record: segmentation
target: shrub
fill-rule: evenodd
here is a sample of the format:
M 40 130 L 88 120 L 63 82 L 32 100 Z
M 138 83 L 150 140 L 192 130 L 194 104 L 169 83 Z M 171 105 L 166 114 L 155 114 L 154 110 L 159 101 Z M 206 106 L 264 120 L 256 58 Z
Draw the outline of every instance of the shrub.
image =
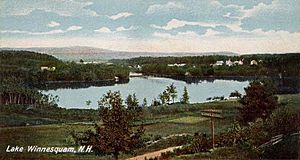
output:
M 273 89 L 269 83 L 265 83 L 257 81 L 255 81 L 250 83 L 250 84 L 251 85 L 246 88 L 245 89 L 246 95 L 244 95 L 240 101 L 240 102 L 243 106 L 239 109 L 241 121 L 243 123 L 251 122 L 255 121 L 256 118 L 260 118 L 265 119 L 269 117 L 269 116 L 276 107 L 277 105 L 277 97 L 274 96 L 275 89 Z

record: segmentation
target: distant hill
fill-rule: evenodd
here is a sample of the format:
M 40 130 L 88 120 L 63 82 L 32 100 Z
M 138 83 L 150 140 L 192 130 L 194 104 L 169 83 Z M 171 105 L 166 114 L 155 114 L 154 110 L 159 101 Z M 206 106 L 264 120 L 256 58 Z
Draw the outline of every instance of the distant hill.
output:
M 237 53 L 229 52 L 174 52 L 170 53 L 160 52 L 134 52 L 116 51 L 98 48 L 92 47 L 77 46 L 74 46 L 70 47 L 48 47 L 26 48 L 0 48 L 0 50 L 21 50 L 32 51 L 41 53 L 45 53 L 56 57 L 63 60 L 70 60 L 79 61 L 80 59 L 84 59 L 85 61 L 92 60 L 99 60 L 120 59 L 125 59 L 144 56 L 157 57 L 174 56 L 178 57 L 183 56 L 192 56 L 213 55 L 222 55 L 235 56 L 239 55 Z

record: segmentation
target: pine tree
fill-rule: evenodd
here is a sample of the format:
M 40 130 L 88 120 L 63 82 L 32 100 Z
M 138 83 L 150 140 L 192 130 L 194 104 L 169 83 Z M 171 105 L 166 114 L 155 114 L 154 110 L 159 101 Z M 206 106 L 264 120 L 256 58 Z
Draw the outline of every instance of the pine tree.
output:
M 276 107 L 277 105 L 277 97 L 274 96 L 274 92 L 275 90 L 270 84 L 265 82 L 265 83 L 257 81 L 255 81 L 250 83 L 250 84 L 251 85 L 246 88 L 245 89 L 246 95 L 245 95 L 241 98 L 240 102 L 243 106 L 239 109 L 241 120 L 244 123 L 250 122 L 255 120 L 256 118 L 260 118 L 265 119 L 269 116 Z
M 103 123 L 101 126 L 96 126 L 96 133 L 89 133 L 88 144 L 93 145 L 94 150 L 99 153 L 113 154 L 114 159 L 118 159 L 120 152 L 128 152 L 132 151 L 138 142 L 140 137 L 144 133 L 143 127 L 139 127 L 135 132 L 133 125 L 134 115 L 131 114 L 130 110 L 126 109 L 122 102 L 121 96 L 119 92 L 109 92 L 105 95 L 104 95 L 100 102 L 100 107 L 104 108 L 100 112 L 100 117 Z
M 189 96 L 186 85 L 184 88 L 184 92 L 181 99 L 181 103 L 186 104 L 190 103 L 189 102 Z

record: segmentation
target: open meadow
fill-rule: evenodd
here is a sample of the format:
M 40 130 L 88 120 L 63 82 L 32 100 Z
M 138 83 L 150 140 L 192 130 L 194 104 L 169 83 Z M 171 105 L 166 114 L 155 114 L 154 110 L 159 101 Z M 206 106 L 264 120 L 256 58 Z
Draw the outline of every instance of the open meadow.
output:
M 194 133 L 196 132 L 210 134 L 210 118 L 204 117 L 201 115 L 201 111 L 209 109 L 216 109 L 222 116 L 222 118 L 215 118 L 216 133 L 226 130 L 230 126 L 237 120 L 237 108 L 240 104 L 236 101 L 217 101 L 219 102 L 214 102 L 199 104 L 177 104 L 166 106 L 158 106 L 155 108 L 148 108 L 143 110 L 144 117 L 141 122 L 144 124 L 145 132 L 144 137 L 145 141 L 153 141 L 147 145 L 135 151 L 134 155 L 138 155 L 170 147 L 185 145 L 189 143 Z M 86 123 L 67 122 L 65 123 L 61 123 L 41 125 L 33 125 L 25 126 L 0 128 L 0 149 L 2 158 L 9 159 L 82 159 L 110 159 L 106 156 L 97 156 L 93 153 L 85 154 L 64 154 L 30 153 L 26 154 L 18 153 L 3 153 L 8 145 L 13 146 L 15 145 L 22 146 L 34 145 L 43 146 L 47 143 L 47 146 L 76 146 L 75 142 L 71 134 L 73 132 L 81 132 L 89 129 L 93 129 L 93 123 L 85 124 Z M 293 107 L 299 109 L 300 99 L 299 93 L 294 95 L 279 95 L 279 103 L 287 107 Z M 219 158 L 221 155 L 217 152 L 223 148 L 220 148 L 209 154 L 205 153 L 175 157 L 175 159 Z M 133 156 L 128 154 L 121 154 L 120 158 L 124 159 Z M 21 120 L 25 117 L 21 115 L 15 118 L 20 118 Z M 237 153 L 233 150 L 231 154 L 235 154 Z M 3 114 L 1 114 L 2 119 L 3 124 Z M 135 123 L 140 125 L 140 121 Z M 226 156 L 230 156 L 230 151 Z

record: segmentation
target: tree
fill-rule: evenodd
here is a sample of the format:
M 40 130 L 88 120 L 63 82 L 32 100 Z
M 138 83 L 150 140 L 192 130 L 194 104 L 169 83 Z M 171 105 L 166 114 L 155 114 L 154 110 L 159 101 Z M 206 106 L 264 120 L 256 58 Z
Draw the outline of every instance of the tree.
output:
M 132 151 L 139 141 L 140 136 L 142 135 L 144 131 L 141 125 L 135 132 L 133 126 L 133 121 L 134 117 L 128 109 L 126 109 L 122 102 L 121 96 L 119 92 L 113 92 L 109 91 L 108 93 L 101 98 L 100 105 L 102 109 L 100 112 L 100 117 L 103 123 L 101 126 L 96 125 L 96 133 L 90 133 L 88 140 L 89 144 L 94 146 L 93 147 L 97 152 L 104 153 L 113 154 L 114 159 L 118 159 L 120 152 L 128 152 Z
M 240 102 L 243 106 L 239 109 L 241 120 L 244 124 L 245 123 L 253 121 L 257 118 L 260 118 L 265 119 L 270 115 L 272 111 L 277 105 L 277 99 L 274 95 L 274 90 L 270 89 L 270 85 L 262 82 L 256 81 L 250 83 L 250 84 L 251 85 L 246 88 L 245 89 L 246 95 L 245 95 L 241 98 Z
M 143 107 L 147 107 L 147 99 L 145 97 L 143 100 L 143 104 L 142 105 Z
M 189 102 L 189 96 L 186 85 L 184 88 L 184 92 L 181 99 L 181 103 L 186 104 L 190 103 Z
M 132 107 L 133 101 L 132 95 L 130 93 L 127 97 L 125 102 L 128 107 L 128 108 Z
M 158 98 L 160 99 L 162 104 L 165 105 L 166 103 L 165 97 L 164 96 L 162 92 L 161 94 L 159 94 Z M 155 99 L 154 103 L 156 101 Z M 155 104 L 154 106 L 156 106 Z
M 175 98 L 177 98 L 177 91 L 175 86 L 173 82 L 171 85 L 167 87 L 166 92 L 167 90 L 167 94 L 168 92 L 174 104 L 175 101 Z
M 229 97 L 234 97 L 241 98 L 242 94 L 240 93 L 236 90 L 235 91 L 230 93 Z
M 166 103 L 170 101 L 170 94 L 165 90 L 166 91 L 162 91 L 164 92 L 159 95 L 159 99 L 160 99 L 162 104 L 165 105 Z
M 159 99 L 158 101 L 155 97 L 152 102 L 151 106 L 158 106 L 162 103 L 159 102 Z
M 92 104 L 91 100 L 87 100 L 86 103 L 87 106 L 90 106 L 91 102 Z
M 125 102 L 127 105 L 128 110 L 132 111 L 132 113 L 137 113 L 141 111 L 142 110 L 140 106 L 139 107 L 139 103 L 135 93 L 132 95 L 130 93 L 126 99 L 126 102 Z

